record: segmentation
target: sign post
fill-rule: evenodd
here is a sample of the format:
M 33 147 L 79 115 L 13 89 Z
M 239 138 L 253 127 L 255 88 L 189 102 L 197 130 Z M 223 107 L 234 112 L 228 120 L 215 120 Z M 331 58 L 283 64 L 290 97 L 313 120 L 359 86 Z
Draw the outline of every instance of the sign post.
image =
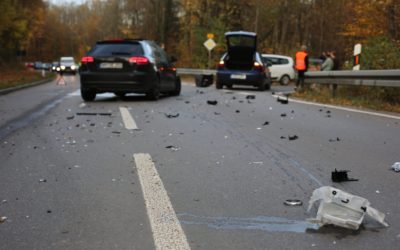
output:
M 360 44 L 356 44 L 354 47 L 354 57 L 353 70 L 355 71 L 360 70 L 360 58 L 362 49 L 362 45 Z
M 216 46 L 216 44 L 212 38 L 214 37 L 214 35 L 210 33 L 206 36 L 209 38 L 207 41 L 205 41 L 203 45 L 207 48 L 208 52 L 208 63 L 207 68 L 210 69 L 211 63 L 211 52 Z

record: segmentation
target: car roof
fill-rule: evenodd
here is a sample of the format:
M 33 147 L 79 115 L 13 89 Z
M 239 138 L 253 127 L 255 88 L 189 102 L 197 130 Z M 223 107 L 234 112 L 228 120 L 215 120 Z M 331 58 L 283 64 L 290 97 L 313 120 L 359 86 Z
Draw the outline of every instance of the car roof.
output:
M 253 32 L 241 31 L 229 31 L 231 32 L 226 32 L 225 34 L 226 38 L 228 36 L 238 36 L 236 35 L 249 36 L 256 37 L 257 35 L 257 34 Z
M 122 43 L 127 43 L 136 42 L 145 41 L 144 39 L 140 38 L 135 39 L 127 38 L 125 39 L 114 39 L 98 41 L 97 40 L 96 44 L 105 44 Z
M 292 57 L 289 56 L 282 55 L 272 54 L 262 54 L 263 57 L 273 57 L 282 58 L 286 58 L 287 59 Z

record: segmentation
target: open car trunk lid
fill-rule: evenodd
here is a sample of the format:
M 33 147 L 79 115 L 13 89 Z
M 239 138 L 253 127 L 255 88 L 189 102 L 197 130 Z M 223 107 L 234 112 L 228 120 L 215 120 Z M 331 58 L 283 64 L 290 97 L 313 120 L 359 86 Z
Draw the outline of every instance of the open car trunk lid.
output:
M 235 31 L 231 32 L 224 33 L 227 41 L 228 52 L 225 64 L 228 69 L 239 69 L 248 70 L 252 68 L 254 64 L 256 49 L 257 51 L 257 37 L 256 33 L 251 32 L 239 31 Z

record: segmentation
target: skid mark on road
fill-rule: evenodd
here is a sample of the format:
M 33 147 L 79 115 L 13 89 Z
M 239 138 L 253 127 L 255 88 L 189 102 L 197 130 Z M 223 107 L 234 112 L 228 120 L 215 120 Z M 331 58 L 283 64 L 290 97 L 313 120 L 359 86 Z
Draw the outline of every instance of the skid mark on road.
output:
M 318 226 L 310 223 L 306 221 L 294 220 L 278 217 L 259 216 L 251 218 L 225 217 L 219 217 L 199 216 L 186 213 L 177 214 L 182 224 L 187 225 L 205 225 L 210 228 L 214 229 L 229 230 L 258 230 L 270 232 L 282 232 L 305 233 L 309 229 L 318 229 Z
M 119 107 L 121 114 L 125 128 L 129 130 L 138 130 L 136 123 L 130 113 L 128 109 L 124 107 Z
M 139 153 L 141 154 L 134 154 L 133 157 L 135 161 L 138 174 L 143 194 L 152 231 L 156 249 L 190 249 L 186 236 L 177 217 L 166 190 L 165 189 L 162 181 L 149 154 Z

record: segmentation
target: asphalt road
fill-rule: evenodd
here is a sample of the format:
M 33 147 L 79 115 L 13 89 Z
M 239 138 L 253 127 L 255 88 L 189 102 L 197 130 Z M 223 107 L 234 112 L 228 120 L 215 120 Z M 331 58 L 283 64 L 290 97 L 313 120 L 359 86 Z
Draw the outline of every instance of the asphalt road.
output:
M 94 102 L 84 103 L 79 94 L 79 79 L 68 75 L 66 85 L 47 84 L 0 96 L 0 215 L 4 222 L 0 222 L 0 249 L 156 249 L 166 249 L 170 243 L 175 249 L 397 249 L 400 242 L 400 211 L 399 174 L 390 169 L 392 164 L 400 160 L 400 118 L 289 101 L 287 105 L 279 103 L 271 93 L 244 88 L 217 90 L 213 87 L 197 88 L 189 83 L 184 84 L 181 97 L 164 97 L 156 102 L 146 100 L 143 96 L 133 95 L 121 100 L 111 94 L 99 95 Z M 307 214 L 308 201 L 314 189 L 328 185 L 368 199 L 373 207 L 386 214 L 386 220 L 390 226 L 385 228 L 369 219 L 357 232 L 329 225 L 318 229 L 305 221 L 316 216 L 316 206 Z M 350 170 L 349 176 L 360 181 L 336 183 L 331 182 L 331 172 L 335 169 Z M 303 206 L 290 207 L 283 204 L 286 199 L 300 199 Z M 271 91 L 287 91 L 291 88 L 275 86 Z M 215 100 L 219 103 L 213 106 L 206 102 Z M 246 99 L 252 94 L 255 99 Z

